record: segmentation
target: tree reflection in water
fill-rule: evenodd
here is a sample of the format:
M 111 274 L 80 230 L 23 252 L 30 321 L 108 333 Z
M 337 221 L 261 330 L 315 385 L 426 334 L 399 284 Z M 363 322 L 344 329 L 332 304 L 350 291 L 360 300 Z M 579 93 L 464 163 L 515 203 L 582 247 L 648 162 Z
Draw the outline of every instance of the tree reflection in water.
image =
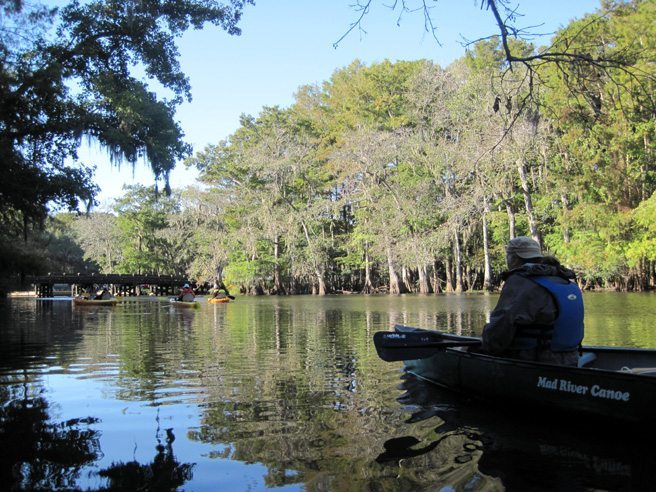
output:
M 377 459 L 379 463 L 399 464 L 406 474 L 423 473 L 420 456 L 443 454 L 445 467 L 438 482 L 459 489 L 479 489 L 484 484 L 486 489 L 511 490 L 587 490 L 592 489 L 615 490 L 648 490 L 651 477 L 651 465 L 656 459 L 656 452 L 648 446 L 626 436 L 636 436 L 636 429 L 619 429 L 596 422 L 573 421 L 538 411 L 524 412 L 495 408 L 457 395 L 406 375 L 402 386 L 406 391 L 398 400 L 413 411 L 407 422 L 409 431 L 416 428 L 413 424 L 438 421 L 442 423 L 427 432 L 424 424 L 420 437 L 408 435 L 388 440 Z M 472 467 L 457 468 L 469 461 Z
M 71 419 L 64 422 L 53 422 L 50 415 L 50 403 L 38 393 L 44 390 L 38 385 L 26 384 L 19 386 L 4 385 L 0 387 L 0 481 L 4 490 L 77 490 L 82 470 L 102 458 L 99 431 L 91 429 L 91 425 L 99 423 L 98 419 L 91 417 Z M 192 477 L 193 464 L 181 464 L 175 458 L 172 445 L 175 439 L 172 429 L 165 429 L 165 443 L 161 442 L 158 417 L 156 454 L 152 463 L 140 464 L 135 461 L 113 464 L 97 474 L 107 480 L 107 486 L 98 490 L 176 490 Z
M 172 491 L 177 490 L 186 482 L 193 478 L 193 464 L 180 464 L 175 457 L 172 445 L 175 439 L 173 429 L 165 429 L 165 445 L 161 441 L 161 431 L 159 425 L 159 416 L 158 414 L 156 437 L 157 442 L 155 458 L 152 463 L 141 464 L 136 461 L 114 463 L 109 467 L 99 472 L 100 476 L 109 479 L 108 487 L 100 490 L 145 490 Z
M 73 489 L 83 467 L 91 464 L 101 456 L 98 431 L 89 429 L 90 425 L 98 421 L 93 418 L 81 418 L 59 423 L 51 422 L 48 401 L 41 396 L 29 394 L 28 384 L 22 387 L 23 395 L 14 395 L 16 388 L 4 386 L 0 411 L 0 484 L 10 490 L 32 490 Z

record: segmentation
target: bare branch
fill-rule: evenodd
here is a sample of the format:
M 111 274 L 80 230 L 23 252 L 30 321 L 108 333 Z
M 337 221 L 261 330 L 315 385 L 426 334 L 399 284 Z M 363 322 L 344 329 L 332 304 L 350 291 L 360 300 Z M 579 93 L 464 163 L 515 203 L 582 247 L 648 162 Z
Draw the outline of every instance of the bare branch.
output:
M 337 48 L 341 41 L 347 37 L 353 30 L 357 28 L 361 32 L 365 32 L 361 26 L 363 18 L 369 13 L 371 4 L 373 0 L 367 0 L 363 5 L 359 0 L 357 4 L 353 5 L 354 10 L 360 11 L 360 15 L 358 19 L 352 23 L 347 31 L 333 44 L 333 48 Z
M 400 5 L 400 11 L 396 22 L 397 26 L 400 26 L 404 14 L 418 12 L 423 12 L 424 18 L 424 30 L 430 34 L 436 42 L 438 46 L 442 46 L 436 35 L 437 29 L 430 14 L 431 9 L 435 7 L 428 4 L 431 2 L 437 3 L 437 0 L 421 0 L 419 6 L 410 5 L 410 0 L 394 0 L 392 4 L 388 5 L 382 4 L 394 12 Z M 362 26 L 363 21 L 365 16 L 370 12 L 373 0 L 367 0 L 363 2 L 360 0 L 357 3 L 351 6 L 359 15 L 357 19 L 351 24 L 347 30 L 337 41 L 332 44 L 335 50 L 341 42 L 355 29 L 362 33 L 366 33 Z

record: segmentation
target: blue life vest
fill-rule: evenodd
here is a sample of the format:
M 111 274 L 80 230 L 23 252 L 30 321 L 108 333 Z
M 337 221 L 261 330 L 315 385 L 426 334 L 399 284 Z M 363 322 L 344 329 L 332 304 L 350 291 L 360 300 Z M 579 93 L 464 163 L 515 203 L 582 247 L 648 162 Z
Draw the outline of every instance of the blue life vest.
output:
M 577 349 L 584 338 L 584 309 L 581 291 L 576 283 L 572 282 L 565 284 L 556 283 L 543 276 L 526 276 L 526 277 L 549 291 L 554 299 L 558 310 L 558 315 L 553 325 L 545 326 L 529 326 L 519 328 L 513 346 L 517 349 L 529 349 L 544 345 L 554 352 L 563 352 Z

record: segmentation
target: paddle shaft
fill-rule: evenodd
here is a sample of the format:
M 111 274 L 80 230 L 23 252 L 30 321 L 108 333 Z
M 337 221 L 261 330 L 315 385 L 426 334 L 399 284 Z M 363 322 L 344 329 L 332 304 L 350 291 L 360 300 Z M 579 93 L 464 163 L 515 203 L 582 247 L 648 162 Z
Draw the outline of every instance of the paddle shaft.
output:
M 456 341 L 446 340 L 441 342 L 429 342 L 421 344 L 417 344 L 413 343 L 394 345 L 395 344 L 388 345 L 384 345 L 384 348 L 389 349 L 431 348 L 442 348 L 464 346 L 478 346 L 482 342 L 473 340 Z

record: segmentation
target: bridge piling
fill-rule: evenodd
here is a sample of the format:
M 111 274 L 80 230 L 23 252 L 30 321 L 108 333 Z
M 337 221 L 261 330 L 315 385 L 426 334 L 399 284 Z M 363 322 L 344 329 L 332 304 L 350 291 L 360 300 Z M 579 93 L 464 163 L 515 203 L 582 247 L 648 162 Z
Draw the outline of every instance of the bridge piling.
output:
M 179 287 L 189 282 L 188 278 L 168 275 L 132 275 L 110 274 L 70 274 L 54 275 L 50 274 L 42 276 L 26 276 L 25 283 L 35 285 L 35 290 L 38 297 L 53 297 L 55 284 L 66 284 L 70 286 L 72 295 L 79 295 L 88 287 L 106 285 L 110 287 L 112 294 L 126 296 L 135 296 L 141 293 L 141 286 L 147 286 L 158 295 L 174 295 Z

